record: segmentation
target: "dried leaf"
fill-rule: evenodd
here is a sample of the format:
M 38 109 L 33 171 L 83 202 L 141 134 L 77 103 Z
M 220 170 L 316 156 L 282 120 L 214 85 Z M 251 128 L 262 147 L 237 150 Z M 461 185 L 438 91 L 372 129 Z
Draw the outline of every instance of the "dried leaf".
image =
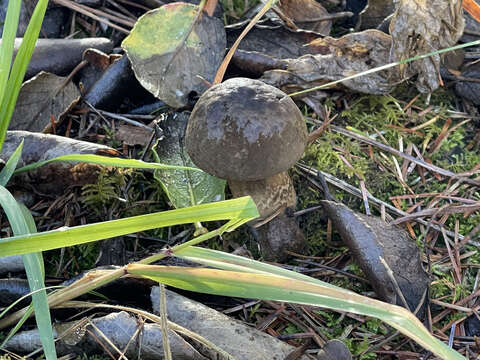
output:
M 329 53 L 325 55 L 306 55 L 296 59 L 287 59 L 283 61 L 288 64 L 286 70 L 277 70 L 267 71 L 261 79 L 265 82 L 280 88 L 288 87 L 290 93 L 294 89 L 307 89 L 331 81 L 337 80 L 385 64 L 388 58 L 391 44 L 391 36 L 377 30 L 367 30 L 362 32 L 348 34 L 338 39 L 327 37 L 313 41 L 311 45 L 325 48 Z M 343 85 L 355 91 L 372 94 L 384 94 L 390 92 L 393 87 L 385 70 L 350 80 L 344 81 Z
M 36 132 L 42 132 L 51 125 L 51 116 L 58 122 L 62 114 L 78 101 L 80 94 L 77 88 L 73 83 L 69 82 L 65 84 L 67 78 L 41 71 L 38 75 L 23 84 L 19 95 L 14 113 L 9 128 L 13 130 L 26 130 Z
M 422 267 L 418 248 L 405 230 L 388 224 L 379 218 L 356 213 L 342 204 L 325 200 L 320 202 L 328 216 L 357 261 L 376 292 L 384 301 L 403 305 L 398 297 L 386 268 L 380 258 L 383 258 L 393 272 L 394 277 L 411 310 L 415 311 L 429 285 L 429 277 Z
M 147 145 L 152 134 L 153 129 L 150 131 L 143 127 L 136 126 L 125 124 L 121 124 L 116 128 L 116 132 L 115 134 L 116 138 L 122 141 L 126 144 L 131 146 L 138 145 L 146 146 Z
M 434 2 L 425 0 L 400 0 L 390 26 L 390 33 L 392 37 L 392 56 L 391 61 L 399 61 L 416 56 L 455 45 L 463 33 L 464 25 L 462 6 L 462 0 L 439 0 Z M 420 92 L 431 92 L 440 86 L 439 68 L 440 64 L 440 54 L 408 63 L 392 71 L 393 78 L 404 79 L 419 74 L 415 84 Z
M 205 13 L 200 13 L 198 6 L 184 3 L 176 2 L 148 12 L 139 19 L 128 37 L 123 41 L 122 46 L 125 50 L 131 62 L 135 75 L 139 81 L 146 89 L 169 105 L 176 108 L 182 107 L 187 104 L 189 95 L 193 92 L 201 94 L 207 88 L 202 78 L 211 82 L 223 58 L 226 44 L 226 36 L 222 21 L 215 17 L 210 17 Z

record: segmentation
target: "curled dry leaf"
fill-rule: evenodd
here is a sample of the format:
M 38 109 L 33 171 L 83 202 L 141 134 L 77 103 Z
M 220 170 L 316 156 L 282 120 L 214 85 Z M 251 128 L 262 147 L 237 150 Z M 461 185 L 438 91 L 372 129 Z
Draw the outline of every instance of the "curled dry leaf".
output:
M 22 131 L 8 131 L 0 156 L 0 159 L 8 160 L 23 139 L 24 141 L 22 156 L 18 164 L 18 168 L 40 161 L 49 160 L 60 156 L 72 154 L 93 154 L 111 156 L 119 156 L 120 154 L 115 150 L 106 146 L 68 138 L 60 136 Z M 79 186 L 95 182 L 97 178 L 97 172 L 99 165 L 84 163 L 75 164 L 68 162 L 52 162 L 35 170 L 18 174 L 12 178 L 12 184 L 17 184 L 22 185 L 26 183 L 34 183 L 37 189 L 42 192 L 51 193 L 57 193 L 63 191 L 67 186 L 75 185 Z
M 176 2 L 148 12 L 141 17 L 128 37 L 123 41 L 122 46 L 125 50 L 131 62 L 135 75 L 139 81 L 146 89 L 172 107 L 177 108 L 183 107 L 188 103 L 189 95 L 193 92 L 200 94 L 207 89 L 204 80 L 212 81 L 224 55 L 226 43 L 226 36 L 222 21 L 215 17 L 210 17 L 205 13 L 200 14 L 198 6 L 184 3 Z
M 53 73 L 57 75 L 66 76 L 75 68 L 82 59 L 83 52 L 89 48 L 93 48 L 108 53 L 112 52 L 113 46 L 112 41 L 106 38 L 86 38 L 84 39 L 38 39 L 36 44 L 34 52 L 28 66 L 25 79 L 29 79 L 37 74 L 41 71 L 45 71 Z M 14 54 L 18 51 L 22 39 L 15 39 Z
M 276 4 L 277 11 L 295 23 L 295 25 L 302 29 L 314 31 L 324 35 L 329 35 L 331 28 L 331 20 L 321 20 L 329 15 L 328 11 L 319 3 L 314 0 L 281 0 Z
M 67 82 L 67 78 L 58 76 L 47 72 L 40 72 L 39 74 L 26 82 L 22 85 L 9 128 L 13 130 L 25 130 L 37 132 L 41 132 L 50 128 L 52 119 L 58 124 L 61 120 L 63 114 L 65 113 L 78 102 L 80 94 L 76 86 L 71 82 Z
M 280 59 L 296 58 L 303 55 L 320 53 L 316 49 L 309 46 L 310 42 L 319 37 L 313 33 L 301 30 L 297 31 L 292 31 L 282 27 L 278 28 L 262 27 L 255 26 L 251 29 L 240 43 L 238 49 L 242 51 L 258 52 L 268 56 Z M 232 28 L 227 29 L 227 46 L 231 47 L 242 31 L 244 27 Z M 248 69 L 241 69 L 247 72 Z M 233 58 L 235 60 L 235 53 Z
M 265 82 L 288 91 L 307 89 L 316 86 L 332 81 L 339 80 L 351 75 L 365 71 L 378 66 L 385 65 L 388 58 L 391 44 L 391 36 L 377 30 L 367 30 L 362 32 L 349 34 L 337 39 L 330 37 L 314 40 L 310 45 L 324 48 L 328 53 L 324 55 L 305 55 L 297 59 L 286 59 L 287 66 L 286 70 L 274 70 L 265 72 L 262 78 Z M 386 71 L 382 71 L 342 82 L 342 85 L 359 92 L 373 94 L 386 94 L 392 90 L 393 86 Z
M 396 291 L 386 268 L 380 258 L 383 258 L 390 269 L 404 296 L 411 311 L 416 309 L 429 285 L 429 277 L 422 267 L 418 248 L 405 230 L 388 224 L 378 217 L 365 215 L 354 212 L 342 204 L 325 200 L 320 202 L 326 213 L 359 264 L 377 294 L 385 301 L 399 305 L 403 305 Z
M 464 22 L 462 6 L 462 0 L 440 0 L 436 1 L 420 0 L 400 0 L 396 11 L 390 25 L 390 33 L 392 37 L 392 53 L 391 61 L 399 61 L 419 55 L 450 47 L 456 44 L 458 40 L 462 35 L 464 27 Z M 402 65 L 392 71 L 392 77 L 401 80 L 418 74 L 416 83 L 417 89 L 422 92 L 431 92 L 440 86 L 439 68 L 440 64 L 440 55 L 435 55 Z

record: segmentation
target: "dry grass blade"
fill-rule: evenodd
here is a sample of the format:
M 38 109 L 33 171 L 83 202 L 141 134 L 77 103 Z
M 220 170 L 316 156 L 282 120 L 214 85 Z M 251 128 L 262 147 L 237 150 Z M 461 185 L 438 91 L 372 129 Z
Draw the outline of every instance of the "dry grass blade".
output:
M 462 6 L 476 21 L 480 22 L 480 7 L 476 2 L 475 0 L 463 0 Z
M 213 16 L 213 14 L 217 5 L 218 1 L 219 0 L 207 0 L 206 4 L 204 6 L 203 11 L 207 13 L 209 16 Z

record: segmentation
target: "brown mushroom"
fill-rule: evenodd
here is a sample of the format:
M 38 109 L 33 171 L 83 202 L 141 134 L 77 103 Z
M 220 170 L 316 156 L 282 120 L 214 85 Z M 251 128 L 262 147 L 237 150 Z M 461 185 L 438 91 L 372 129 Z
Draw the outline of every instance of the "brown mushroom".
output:
M 307 132 L 305 123 L 301 113 L 291 98 L 280 90 L 257 80 L 245 78 L 234 78 L 212 87 L 201 96 L 194 108 L 187 127 L 185 143 L 188 154 L 197 166 L 210 174 L 227 180 L 233 195 L 238 196 L 250 195 L 257 205 L 262 220 L 268 219 L 278 214 L 273 221 L 263 226 L 261 232 L 266 234 L 259 239 L 265 259 L 284 259 L 284 250 L 298 251 L 304 245 L 305 241 L 293 218 L 285 213 L 285 208 L 294 208 L 296 203 L 296 194 L 291 180 L 287 172 L 303 154 L 307 141 Z M 273 227 L 288 227 L 288 229 L 269 229 Z M 281 239 L 280 231 L 286 238 Z

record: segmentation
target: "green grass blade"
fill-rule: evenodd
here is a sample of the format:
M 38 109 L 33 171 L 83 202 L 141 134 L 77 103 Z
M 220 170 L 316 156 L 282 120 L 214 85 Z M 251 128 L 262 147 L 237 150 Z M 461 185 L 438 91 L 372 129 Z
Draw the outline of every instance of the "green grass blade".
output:
M 75 245 L 147 230 L 174 225 L 207 221 L 234 220 L 229 227 L 231 231 L 233 223 L 237 226 L 258 216 L 256 205 L 249 196 L 235 199 L 199 205 L 191 207 L 109 221 L 68 228 L 67 227 L 35 234 L 31 234 L 0 239 L 0 256 L 8 256 L 48 250 Z
M 33 306 L 35 310 L 35 316 L 45 355 L 48 360 L 56 360 L 56 355 L 47 296 L 44 283 L 44 267 L 42 255 L 38 252 L 32 253 L 30 249 L 30 253 L 24 254 L 23 259 L 30 288 L 33 292 L 32 297 Z M 0 204 L 5 212 L 15 235 L 21 235 L 35 233 L 36 229 L 33 218 L 29 212 L 24 206 L 19 204 L 5 187 L 0 186 Z
M 0 172 L 0 185 L 2 186 L 6 186 L 6 185 L 10 179 L 14 172 L 22 153 L 23 146 L 24 142 L 23 138 L 20 144 L 19 144 L 17 148 L 8 160 L 4 167 Z
M 446 360 L 466 360 L 463 356 L 432 336 L 419 320 L 410 312 L 403 308 L 366 297 L 351 292 L 347 293 L 343 291 L 311 282 L 270 274 L 257 274 L 212 269 L 132 264 L 127 266 L 127 272 L 134 275 L 146 277 L 158 282 L 186 290 L 211 294 L 238 297 L 291 302 L 308 305 L 319 306 L 335 310 L 365 315 L 381 319 L 435 354 Z
M 48 4 L 48 0 L 39 0 L 36 6 L 24 35 L 22 43 L 18 51 L 8 80 L 6 89 L 3 100 L 0 107 L 0 151 L 1 151 L 11 117 L 13 113 L 23 79 L 36 44 L 41 27 L 44 15 Z M 19 0 L 15 1 L 9 1 L 12 2 L 19 2 Z
M 15 40 L 17 31 L 21 6 L 21 1 L 9 1 L 4 25 L 3 27 L 2 42 L 0 50 L 0 104 L 2 103 L 6 90 L 7 83 L 10 72 Z
M 57 161 L 78 162 L 82 162 L 126 168 L 148 169 L 165 170 L 180 170 L 203 171 L 199 169 L 191 167 L 167 165 L 163 164 L 145 162 L 141 160 L 117 158 L 90 154 L 71 154 L 44 161 L 33 163 L 16 170 L 15 174 L 36 169 L 49 163 Z

